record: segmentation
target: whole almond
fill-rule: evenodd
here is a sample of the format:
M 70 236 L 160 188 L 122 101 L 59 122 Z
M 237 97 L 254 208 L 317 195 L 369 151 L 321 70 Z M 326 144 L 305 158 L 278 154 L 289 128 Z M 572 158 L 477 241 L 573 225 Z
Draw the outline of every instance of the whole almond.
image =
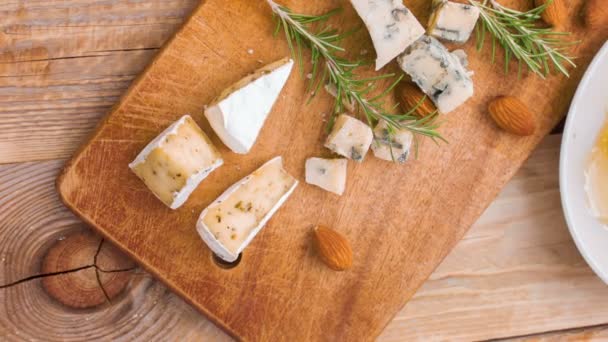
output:
M 608 29 L 608 6 L 606 6 L 605 0 L 588 0 L 586 3 L 583 14 L 584 22 L 587 28 L 596 29 Z
M 318 226 L 314 228 L 314 243 L 317 251 L 320 257 L 325 264 L 332 269 L 338 271 L 342 271 L 351 267 L 353 262 L 353 254 L 352 249 L 347 239 L 337 232 L 325 226 Z
M 511 133 L 522 136 L 532 135 L 535 131 L 536 125 L 533 114 L 521 101 L 514 97 L 510 96 L 504 96 L 496 99 L 489 104 L 489 111 L 491 116 L 498 126 Z
M 566 9 L 564 5 L 563 0 L 552 0 L 552 2 L 548 4 L 545 10 L 541 14 L 542 19 L 548 24 L 552 26 L 556 27 L 560 26 L 563 22 L 566 14 Z M 535 6 L 540 6 L 544 5 L 551 0 L 535 0 Z
M 427 96 L 414 84 L 407 82 L 402 82 L 396 86 L 396 98 L 400 105 L 403 113 L 407 113 L 416 108 L 413 113 L 415 115 L 422 118 L 436 111 L 437 110 L 435 106 Z

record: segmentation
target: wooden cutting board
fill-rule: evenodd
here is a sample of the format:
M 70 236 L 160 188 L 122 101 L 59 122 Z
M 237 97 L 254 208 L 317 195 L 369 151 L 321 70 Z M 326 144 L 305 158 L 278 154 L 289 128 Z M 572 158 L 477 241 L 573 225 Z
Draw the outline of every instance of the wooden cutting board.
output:
M 330 155 L 321 145 L 326 135 L 324 119 L 331 110 L 332 98 L 322 93 L 307 105 L 306 78 L 294 71 L 251 152 L 245 156 L 233 154 L 216 138 L 202 114 L 202 108 L 227 86 L 266 63 L 289 55 L 284 37 L 271 35 L 274 27 L 269 8 L 262 0 L 209 0 L 202 4 L 98 127 L 93 136 L 68 164 L 58 181 L 58 189 L 67 206 L 217 324 L 236 337 L 246 340 L 368 340 L 376 337 L 456 243 L 532 151 L 538 142 L 563 116 L 583 70 L 606 37 L 603 32 L 587 32 L 573 19 L 565 27 L 583 41 L 574 49 L 579 65 L 570 79 L 558 75 L 545 80 L 530 74 L 504 76 L 500 56 L 495 64 L 489 63 L 489 51 L 474 53 L 473 42 L 467 43 L 477 94 L 460 109 L 445 116 L 442 132 L 450 143 L 438 146 L 427 141 L 422 144 L 419 158 L 401 167 L 374 158 L 370 153 L 363 164 L 349 163 L 347 190 L 342 198 L 303 183 L 246 250 L 239 265 L 229 270 L 218 266 L 195 230 L 195 222 L 200 212 L 229 186 L 274 156 L 283 155 L 287 170 L 303 182 L 305 158 Z M 126 166 L 151 139 L 184 113 L 190 113 L 222 151 L 226 164 L 209 176 L 180 210 L 171 211 L 155 198 Z M 489 119 L 485 109 L 490 98 L 505 94 L 517 95 L 534 110 L 539 127 L 535 137 L 519 138 L 499 131 Z M 325 224 L 347 235 L 353 246 L 355 257 L 354 268 L 341 274 L 322 265 L 311 247 L 311 226 Z M 315 14 L 340 5 L 345 10 L 334 24 L 345 30 L 362 25 L 347 1 L 294 1 L 285 2 L 296 11 Z M 365 29 L 359 31 L 348 41 L 355 56 L 375 57 Z M 405 1 L 423 22 L 428 18 L 429 5 L 427 0 Z M 583 1 L 570 1 L 572 19 Z M 386 70 L 398 71 L 394 63 Z

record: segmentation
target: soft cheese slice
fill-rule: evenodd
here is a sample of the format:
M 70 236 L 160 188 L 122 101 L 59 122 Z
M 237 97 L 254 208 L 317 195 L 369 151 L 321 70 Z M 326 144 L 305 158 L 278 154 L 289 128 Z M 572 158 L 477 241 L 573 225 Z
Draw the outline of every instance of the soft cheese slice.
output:
M 326 141 L 325 146 L 336 153 L 358 162 L 362 162 L 373 140 L 373 133 L 370 127 L 366 124 L 346 114 L 341 114 L 335 121 L 333 128 Z
M 473 83 L 469 72 L 462 64 L 463 57 L 460 51 L 456 54 L 450 53 L 443 44 L 432 37 L 424 36 L 409 47 L 398 59 L 400 66 L 412 79 L 433 101 L 441 113 L 448 113 L 462 104 L 474 94 Z
M 469 4 L 463 4 L 444 0 L 434 1 L 434 10 L 429 22 L 429 34 L 437 38 L 456 43 L 465 43 L 469 39 L 479 17 L 480 13 L 478 8 Z
M 413 135 L 411 131 L 404 129 L 396 129 L 390 136 L 388 124 L 384 121 L 381 121 L 374 129 L 374 133 L 375 139 L 371 147 L 374 154 L 377 158 L 402 164 L 408 160 L 413 140 Z
M 197 231 L 204 241 L 215 254 L 224 260 L 230 262 L 235 261 L 238 256 L 291 194 L 299 182 L 283 169 L 282 157 L 276 157 L 265 164 L 251 174 L 229 188 L 215 201 L 202 212 L 197 223 Z
M 347 159 L 326 159 L 313 157 L 306 160 L 305 166 L 306 182 L 309 184 L 315 185 L 323 189 L 334 193 L 338 195 L 342 195 L 345 189 L 347 170 Z
M 265 121 L 287 80 L 293 67 L 293 60 L 285 58 L 259 69 L 227 89 L 211 104 L 205 110 L 205 115 L 214 130 L 227 147 L 236 153 L 247 154 L 255 142 L 263 126 Z
M 205 177 L 223 163 L 221 156 L 209 139 L 189 115 L 185 115 L 170 126 L 145 147 L 129 166 L 132 170 L 160 200 L 172 209 L 177 209 L 187 200 L 189 196 Z
M 409 9 L 404 6 L 402 0 L 351 0 L 352 5 L 365 24 L 370 34 L 375 49 L 377 54 L 376 65 L 376 70 L 380 69 L 400 54 L 406 48 L 424 34 L 425 30 Z

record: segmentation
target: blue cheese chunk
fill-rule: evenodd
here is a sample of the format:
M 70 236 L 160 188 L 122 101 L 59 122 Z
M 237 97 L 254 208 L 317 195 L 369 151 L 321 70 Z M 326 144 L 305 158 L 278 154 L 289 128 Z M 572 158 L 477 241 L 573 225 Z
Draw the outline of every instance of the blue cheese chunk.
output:
M 380 69 L 396 57 L 406 48 L 424 34 L 425 30 L 409 9 L 404 6 L 402 0 L 351 0 L 352 5 L 365 24 L 369 32 L 377 55 L 376 64 L 376 70 Z
M 444 0 L 434 1 L 434 10 L 430 19 L 428 31 L 430 35 L 440 39 L 459 44 L 465 43 L 469 39 L 479 17 L 480 13 L 478 8 L 469 4 L 463 4 Z
M 293 60 L 285 58 L 262 68 L 242 79 L 224 91 L 213 103 L 206 107 L 205 114 L 212 127 L 224 144 L 236 153 L 245 154 L 249 152 L 256 140 L 274 104 L 287 81 L 293 67 Z
M 368 125 L 346 114 L 341 114 L 336 120 L 332 130 L 325 143 L 325 147 L 340 155 L 358 162 L 362 162 L 373 140 L 373 133 Z
M 189 115 L 186 115 L 170 126 L 146 146 L 128 167 L 143 181 L 156 197 L 172 209 L 176 209 L 182 205 L 202 180 L 214 170 L 223 164 L 221 156 L 209 139 Z
M 314 157 L 306 160 L 305 169 L 306 182 L 338 195 L 342 195 L 345 189 L 347 170 L 347 159 L 327 159 Z
M 424 36 L 409 47 L 398 59 L 399 64 L 403 71 L 407 73 L 423 92 L 427 94 L 436 105 L 440 113 L 448 113 L 462 104 L 473 95 L 474 90 L 470 72 L 462 65 L 463 57 L 460 51 L 456 54 L 449 52 L 446 47 L 433 37 Z
M 374 156 L 380 159 L 395 162 L 401 164 L 405 163 L 408 160 L 413 140 L 413 135 L 410 130 L 402 129 L 395 129 L 390 132 L 386 121 L 381 121 L 374 129 L 374 141 L 371 146 Z
M 265 164 L 248 176 L 238 182 L 225 191 L 220 197 L 205 209 L 201 213 L 197 223 L 197 230 L 200 236 L 213 252 L 222 259 L 229 262 L 235 261 L 241 253 L 287 199 L 297 186 L 298 181 L 284 170 L 281 157 L 276 157 Z

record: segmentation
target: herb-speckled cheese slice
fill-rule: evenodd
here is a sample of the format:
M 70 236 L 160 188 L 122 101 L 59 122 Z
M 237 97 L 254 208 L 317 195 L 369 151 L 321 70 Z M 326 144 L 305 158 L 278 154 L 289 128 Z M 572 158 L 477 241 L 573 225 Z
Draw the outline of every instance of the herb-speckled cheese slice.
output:
M 351 0 L 352 5 L 365 24 L 369 32 L 377 55 L 376 64 L 376 70 L 380 69 L 396 57 L 406 48 L 424 34 L 425 30 L 409 9 L 404 6 L 402 0 Z
M 437 38 L 456 43 L 465 43 L 469 39 L 479 17 L 480 13 L 478 8 L 469 4 L 464 4 L 443 0 L 434 2 L 434 10 L 429 22 L 429 34 Z
M 396 129 L 390 137 L 387 123 L 385 121 L 381 121 L 374 129 L 375 139 L 371 147 L 375 157 L 385 160 L 396 162 L 400 164 L 404 163 L 408 160 L 413 139 L 413 135 L 410 130 L 402 129 Z
M 236 153 L 247 154 L 255 142 L 273 106 L 290 75 L 293 65 L 293 60 L 285 58 L 266 66 L 249 75 L 227 89 L 211 104 L 205 110 L 205 115 L 214 130 L 226 146 Z
M 236 260 L 238 256 L 291 194 L 299 182 L 283 169 L 282 157 L 276 157 L 265 164 L 251 174 L 229 188 L 215 201 L 202 212 L 197 223 L 197 230 L 200 236 L 214 253 L 225 261 L 231 262 Z
M 185 115 L 169 127 L 147 145 L 129 166 L 132 170 L 161 201 L 172 209 L 177 209 L 187 200 L 189 196 L 205 177 L 223 163 L 221 156 L 209 139 L 189 115 Z
M 315 185 L 323 189 L 334 193 L 338 195 L 342 195 L 345 189 L 347 170 L 347 159 L 326 159 L 313 157 L 306 160 L 305 166 L 306 182 L 309 184 Z
M 358 162 L 362 162 L 373 140 L 373 133 L 370 127 L 366 124 L 346 114 L 341 114 L 336 120 L 332 130 L 326 141 L 325 146 L 329 149 L 340 155 Z
M 462 64 L 462 53 L 454 54 L 449 52 L 446 47 L 434 38 L 429 36 L 424 36 L 409 47 L 398 59 L 400 66 L 435 104 L 440 112 L 447 113 L 453 110 L 462 104 L 474 94 L 473 83 L 469 72 Z

